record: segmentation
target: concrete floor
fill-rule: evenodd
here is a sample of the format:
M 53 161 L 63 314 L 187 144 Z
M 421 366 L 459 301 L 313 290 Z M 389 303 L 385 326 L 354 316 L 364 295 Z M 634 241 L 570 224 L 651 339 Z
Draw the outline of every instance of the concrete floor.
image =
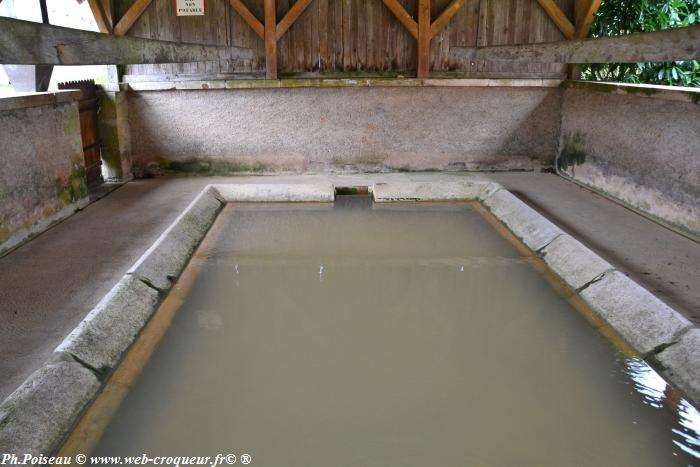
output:
M 457 174 L 420 173 L 412 174 L 329 176 L 220 177 L 168 178 L 134 181 L 123 186 L 4 257 L 0 258 L 0 370 L 0 400 L 4 399 L 35 369 L 48 358 L 53 350 L 111 288 L 201 189 L 208 183 L 277 182 L 301 182 L 327 179 L 350 186 L 385 180 L 440 180 L 461 177 Z M 503 184 L 519 197 L 609 261 L 697 324 L 700 318 L 700 245 L 555 175 L 535 173 L 501 173 L 488 176 Z

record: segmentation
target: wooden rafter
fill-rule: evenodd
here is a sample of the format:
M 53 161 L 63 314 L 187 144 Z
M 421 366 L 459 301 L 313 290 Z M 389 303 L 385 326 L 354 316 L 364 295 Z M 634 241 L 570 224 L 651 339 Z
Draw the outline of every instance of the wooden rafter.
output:
M 221 61 L 253 58 L 253 51 L 247 48 L 183 43 L 125 36 L 117 36 L 14 19 L 0 17 L 0 64 L 67 65 L 74 65 L 182 63 L 202 61 Z
M 311 4 L 313 0 L 297 0 L 293 6 L 289 10 L 276 26 L 276 36 L 277 40 L 281 39 L 281 38 L 285 33 L 293 24 L 310 4 Z
M 566 39 L 574 39 L 576 30 L 573 24 L 559 7 L 554 0 L 537 0 L 540 5 L 545 11 L 550 18 L 560 30 Z
M 465 0 L 453 0 L 445 9 L 435 21 L 433 21 L 430 27 L 430 34 L 432 38 L 439 33 L 442 28 L 446 26 L 452 18 L 459 10 L 465 2 Z
M 88 0 L 88 3 L 91 9 L 96 23 L 100 32 L 109 34 L 112 32 L 112 28 L 111 23 L 108 19 L 102 3 L 100 0 Z
M 122 36 L 126 34 L 151 3 L 153 0 L 135 0 L 134 2 L 124 15 L 114 27 L 113 33 L 118 36 Z
M 582 39 L 587 37 L 596 14 L 601 6 L 601 0 L 581 0 L 587 3 L 585 7 L 577 17 L 577 22 L 575 34 L 575 39 Z
M 232 7 L 241 17 L 253 30 L 261 39 L 265 40 L 265 28 L 262 22 L 259 21 L 242 2 L 241 0 L 228 0 Z
M 623 63 L 662 62 L 684 60 L 700 60 L 700 24 L 687 27 L 621 36 L 511 46 L 465 47 L 454 47 L 450 49 L 450 58 L 457 60 L 465 60 L 512 61 L 538 63 L 571 63 L 575 64 L 592 63 Z
M 383 0 L 384 5 L 392 12 L 397 19 L 407 30 L 415 39 L 418 39 L 418 24 L 413 18 L 404 8 L 397 0 Z

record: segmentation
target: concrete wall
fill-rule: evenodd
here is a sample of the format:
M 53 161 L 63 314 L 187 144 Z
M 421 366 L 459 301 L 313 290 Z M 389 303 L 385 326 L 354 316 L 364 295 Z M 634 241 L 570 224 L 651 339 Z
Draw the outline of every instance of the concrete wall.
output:
M 507 169 L 528 170 L 553 163 L 559 138 L 560 92 L 557 88 L 531 87 L 406 87 L 322 88 L 265 89 L 180 90 L 129 93 L 129 117 L 131 131 L 133 164 L 142 169 L 159 164 L 175 169 L 226 171 L 279 170 L 305 171 L 468 169 Z
M 17 97 L 0 98 L 0 255 L 34 234 L 45 230 L 50 224 L 68 216 L 77 209 L 87 204 L 88 196 L 80 131 L 79 113 L 76 100 L 80 95 L 80 91 L 67 91 L 55 93 L 42 93 Z
M 564 93 L 562 115 L 559 168 L 565 175 L 616 198 L 633 208 L 655 217 L 693 235 L 700 236 L 700 91 L 663 90 L 656 88 L 577 83 L 571 83 Z

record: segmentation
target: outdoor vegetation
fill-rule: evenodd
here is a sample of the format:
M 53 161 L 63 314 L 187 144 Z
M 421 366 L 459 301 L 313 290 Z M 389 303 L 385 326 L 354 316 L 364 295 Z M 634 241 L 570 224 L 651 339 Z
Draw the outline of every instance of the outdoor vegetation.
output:
M 615 36 L 638 32 L 650 32 L 664 29 L 682 27 L 700 23 L 700 0 L 604 0 L 596 17 L 591 32 L 591 37 Z M 614 64 L 597 64 L 584 66 L 582 70 L 582 79 L 605 81 L 700 87 L 700 61 L 677 61 L 664 63 Z

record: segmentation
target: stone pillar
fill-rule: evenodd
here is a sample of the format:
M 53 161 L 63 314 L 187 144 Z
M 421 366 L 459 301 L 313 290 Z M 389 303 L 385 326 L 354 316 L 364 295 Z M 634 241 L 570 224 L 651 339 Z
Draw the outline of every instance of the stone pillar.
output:
M 101 144 L 101 151 L 103 163 L 103 176 L 106 181 L 127 181 L 133 178 L 131 171 L 131 142 L 128 118 L 128 103 L 125 91 L 114 91 L 105 89 L 99 93 L 100 99 L 99 129 Z

